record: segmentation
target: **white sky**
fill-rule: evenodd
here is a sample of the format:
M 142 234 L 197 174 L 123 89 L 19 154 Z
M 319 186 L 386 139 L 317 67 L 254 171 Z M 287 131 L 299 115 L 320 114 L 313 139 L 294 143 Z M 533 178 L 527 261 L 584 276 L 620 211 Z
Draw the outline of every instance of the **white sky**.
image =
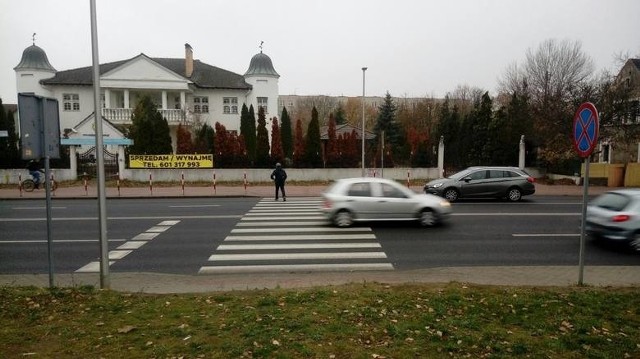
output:
M 581 41 L 584 52 L 594 60 L 597 71 L 605 69 L 617 72 L 615 54 L 640 55 L 640 0 L 630 0 L 308 0 L 96 0 L 99 44 L 99 58 L 101 63 L 127 59 L 143 53 L 151 57 L 184 57 L 184 44 L 189 43 L 194 48 L 194 57 L 206 63 L 241 74 L 247 70 L 251 57 L 257 53 L 260 41 L 264 41 L 264 53 L 270 56 L 280 76 L 280 94 L 362 96 L 362 67 L 366 67 L 366 96 L 382 96 L 388 91 L 394 96 L 443 96 L 460 84 L 479 87 L 495 93 L 497 81 L 509 64 L 523 61 L 527 48 L 535 48 L 546 39 Z M 32 44 L 31 35 L 36 32 L 36 44 L 45 50 L 51 63 L 58 71 L 91 65 L 90 0 L 0 0 L 0 97 L 6 103 L 16 103 L 15 73 L 13 69 L 20 61 L 23 50 Z

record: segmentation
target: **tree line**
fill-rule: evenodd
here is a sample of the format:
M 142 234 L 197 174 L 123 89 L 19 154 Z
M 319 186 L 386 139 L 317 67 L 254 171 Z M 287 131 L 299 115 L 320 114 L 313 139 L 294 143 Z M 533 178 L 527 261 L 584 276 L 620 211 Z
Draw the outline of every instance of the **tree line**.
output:
M 379 107 L 366 109 L 366 126 L 376 138 L 366 140 L 365 167 L 433 167 L 437 165 L 437 148 L 441 140 L 445 145 L 445 168 L 458 169 L 472 165 L 517 165 L 520 138 L 524 135 L 526 148 L 526 166 L 547 168 L 550 172 L 572 174 L 579 168 L 581 161 L 573 151 L 571 134 L 574 114 L 580 104 L 587 101 L 595 104 L 600 113 L 600 139 L 616 144 L 640 142 L 640 124 L 628 120 L 638 118 L 640 108 L 633 87 L 621 85 L 615 75 L 605 71 L 594 75 L 592 60 L 582 51 L 580 42 L 559 41 L 551 39 L 526 52 L 524 62 L 511 64 L 501 76 L 497 96 L 491 96 L 487 90 L 468 86 L 459 86 L 442 99 L 424 98 L 417 101 L 392 97 L 388 91 Z M 219 121 L 212 126 L 206 123 L 180 124 L 177 130 L 176 154 L 203 153 L 213 154 L 217 168 L 270 167 L 279 162 L 288 167 L 359 167 L 361 159 L 361 99 L 350 98 L 344 104 L 326 96 L 304 100 L 297 108 L 294 123 L 285 106 L 280 117 L 270 118 L 272 138 L 268 138 L 266 115 L 262 108 L 258 108 L 257 117 L 253 106 L 242 105 L 239 132 L 227 130 Z M 150 98 L 142 98 L 134 111 L 131 126 L 123 131 L 135 142 L 127 151 L 132 154 L 164 154 L 173 152 L 168 124 Z M 0 154 L 3 166 L 12 162 L 6 158 L 16 146 L 15 129 L 9 129 L 10 138 L 0 138 Z M 3 111 L 0 115 L 0 131 L 13 123 Z M 350 124 L 354 131 L 337 133 L 336 126 Z M 321 140 L 321 126 L 326 129 L 326 138 Z

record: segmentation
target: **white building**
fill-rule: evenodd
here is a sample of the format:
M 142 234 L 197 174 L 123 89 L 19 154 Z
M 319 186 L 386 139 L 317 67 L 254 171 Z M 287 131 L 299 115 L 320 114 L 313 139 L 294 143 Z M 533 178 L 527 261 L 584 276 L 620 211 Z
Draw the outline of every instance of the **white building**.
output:
M 100 65 L 100 77 L 102 117 L 115 125 L 130 125 L 132 113 L 139 99 L 146 94 L 155 100 L 159 110 L 169 123 L 174 149 L 178 124 L 189 125 L 206 123 L 213 127 L 217 121 L 231 131 L 239 131 L 242 104 L 253 105 L 257 116 L 259 106 L 265 106 L 269 133 L 271 129 L 269 118 L 278 116 L 278 87 L 279 75 L 274 68 L 271 59 L 261 51 L 251 59 L 248 70 L 242 75 L 213 66 L 193 58 L 193 48 L 185 43 L 185 58 L 154 58 L 141 54 L 132 58 Z M 77 132 L 74 128 L 94 113 L 93 92 L 93 72 L 91 66 L 61 71 L 57 71 L 50 63 L 44 50 L 34 44 L 24 50 L 21 61 L 15 68 L 18 93 L 29 93 L 58 99 L 61 134 Z M 91 132 L 76 136 L 95 136 Z

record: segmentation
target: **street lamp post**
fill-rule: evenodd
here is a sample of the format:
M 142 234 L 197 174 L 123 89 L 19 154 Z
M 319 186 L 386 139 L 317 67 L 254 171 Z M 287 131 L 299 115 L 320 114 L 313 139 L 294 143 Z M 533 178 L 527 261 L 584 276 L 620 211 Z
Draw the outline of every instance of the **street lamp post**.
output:
M 362 177 L 365 177 L 365 72 L 367 69 L 367 67 L 362 67 L 363 77 L 363 83 L 362 106 L 362 126 L 361 130 L 362 150 L 362 156 L 361 160 L 362 166 Z

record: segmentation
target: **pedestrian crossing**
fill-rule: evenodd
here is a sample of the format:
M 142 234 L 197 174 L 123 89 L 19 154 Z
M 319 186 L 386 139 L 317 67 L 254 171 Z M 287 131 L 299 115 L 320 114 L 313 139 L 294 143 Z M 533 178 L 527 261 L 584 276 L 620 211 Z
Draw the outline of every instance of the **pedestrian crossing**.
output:
M 200 267 L 199 274 L 275 272 L 353 271 L 388 270 L 394 269 L 370 227 L 337 228 L 330 226 L 319 208 L 322 200 L 317 197 L 297 198 L 288 198 L 288 202 L 278 202 L 271 199 L 262 199 L 248 212 L 209 257 L 207 265 Z

